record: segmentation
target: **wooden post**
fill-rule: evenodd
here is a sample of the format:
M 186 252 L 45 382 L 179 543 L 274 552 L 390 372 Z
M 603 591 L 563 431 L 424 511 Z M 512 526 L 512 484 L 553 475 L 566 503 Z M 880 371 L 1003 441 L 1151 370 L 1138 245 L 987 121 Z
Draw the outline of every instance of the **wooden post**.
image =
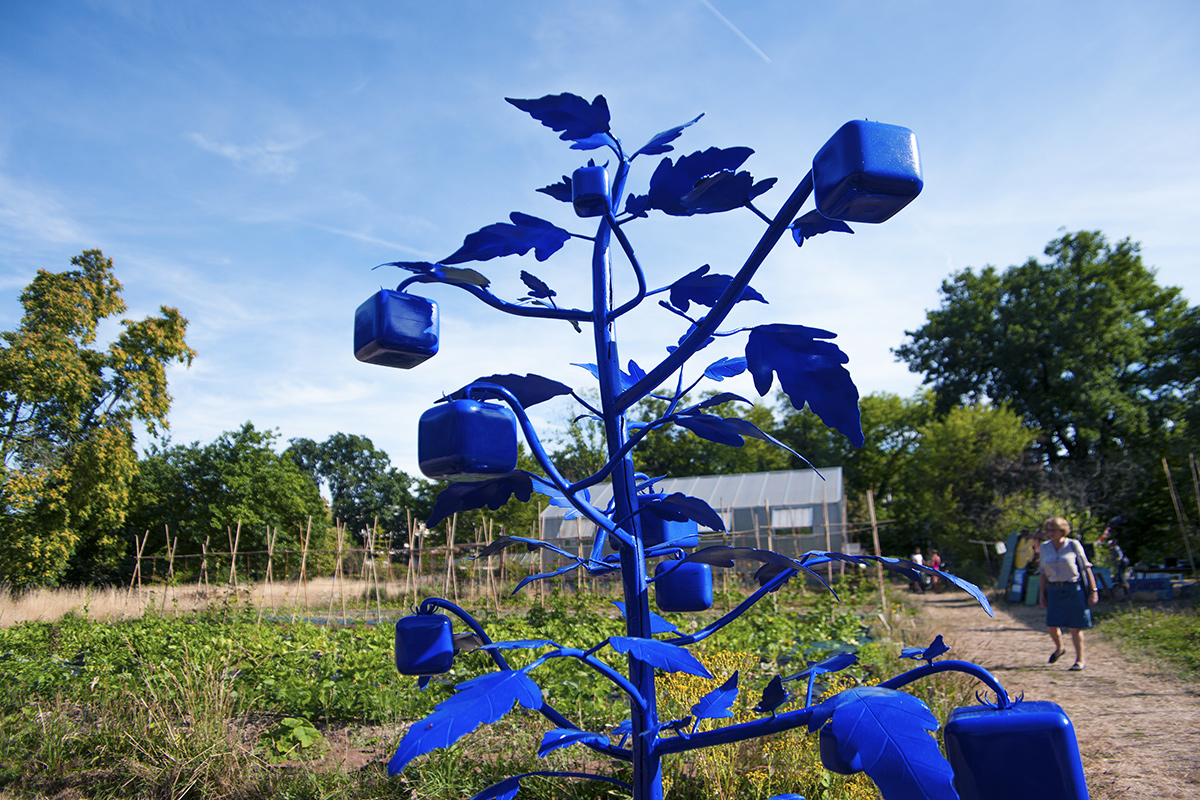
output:
M 1163 457 L 1162 462 L 1166 475 L 1168 486 L 1173 503 L 1184 544 L 1190 567 L 1192 573 L 1195 574 L 1196 568 L 1190 545 L 1190 537 L 1188 532 L 1183 514 L 1182 507 L 1178 498 L 1168 464 L 1167 459 Z
M 208 549 L 210 541 L 210 534 L 206 534 L 206 538 L 202 546 L 202 552 L 201 579 L 206 590 L 209 588 L 208 561 Z
M 825 543 L 825 548 L 827 552 L 831 551 L 831 537 L 828 514 L 827 501 L 827 489 L 825 483 L 822 481 L 822 501 L 823 523 Z M 833 577 L 833 571 L 832 562 L 827 562 L 826 566 L 827 576 L 827 581 L 832 583 Z
M 237 569 L 236 562 L 238 547 L 240 540 L 240 534 L 241 520 L 239 519 L 236 528 L 236 533 L 231 540 L 231 562 L 228 583 L 236 588 L 237 585 Z M 229 535 L 230 531 L 227 525 L 227 535 Z
M 889 614 L 886 587 L 884 580 L 882 563 L 877 561 L 876 565 L 877 579 L 879 586 L 881 605 L 880 619 L 890 631 Z M 869 488 L 867 496 L 868 506 L 873 536 L 875 555 L 882 556 L 875 509 L 873 488 Z
M 376 560 L 376 549 L 378 534 L 378 519 L 375 515 L 372 529 L 370 533 L 370 548 L 371 570 L 372 587 L 375 594 L 377 609 L 377 623 L 382 623 L 382 615 L 378 576 Z
M 302 584 L 305 603 L 306 616 L 308 615 L 310 607 L 308 594 L 306 564 L 309 542 L 309 538 L 311 531 L 311 515 L 308 515 L 307 527 L 304 533 L 302 541 L 302 555 L 300 573 L 300 579 Z

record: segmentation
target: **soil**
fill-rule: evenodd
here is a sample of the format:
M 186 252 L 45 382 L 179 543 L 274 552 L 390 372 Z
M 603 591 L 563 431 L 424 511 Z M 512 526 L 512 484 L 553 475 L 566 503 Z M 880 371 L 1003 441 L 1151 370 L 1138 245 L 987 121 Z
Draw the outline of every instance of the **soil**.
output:
M 1053 665 L 1047 663 L 1054 648 L 1045 628 L 1043 608 L 994 602 L 995 618 L 989 618 L 974 601 L 960 593 L 911 595 L 922 616 L 922 625 L 942 635 L 953 649 L 948 657 L 974 661 L 994 674 L 1012 697 L 1052 701 L 1062 706 L 1075 727 L 1090 795 L 1096 800 L 1200 798 L 1200 695 L 1196 688 L 1158 668 L 1151 658 L 1136 660 L 1120 653 L 1115 645 L 1096 630 L 1085 633 L 1086 669 L 1079 672 L 1068 671 L 1075 658 L 1068 634 L 1063 636 L 1066 653 Z

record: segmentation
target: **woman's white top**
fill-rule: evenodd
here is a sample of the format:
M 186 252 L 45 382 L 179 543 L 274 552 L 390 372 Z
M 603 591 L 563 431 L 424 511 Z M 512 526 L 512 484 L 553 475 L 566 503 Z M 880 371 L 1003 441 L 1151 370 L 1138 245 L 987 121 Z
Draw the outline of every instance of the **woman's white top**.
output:
M 1079 541 L 1064 537 L 1061 543 L 1061 548 L 1056 548 L 1051 540 L 1042 542 L 1039 549 L 1040 557 L 1040 571 L 1050 582 L 1074 582 L 1080 580 L 1082 570 L 1092 567 Z

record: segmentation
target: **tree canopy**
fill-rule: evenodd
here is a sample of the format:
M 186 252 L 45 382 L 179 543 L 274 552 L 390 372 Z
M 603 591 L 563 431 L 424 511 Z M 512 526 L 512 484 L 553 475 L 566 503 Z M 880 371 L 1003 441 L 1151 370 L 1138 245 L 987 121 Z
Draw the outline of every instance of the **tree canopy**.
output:
M 377 524 L 382 534 L 379 541 L 402 538 L 408 531 L 407 512 L 413 510 L 412 480 L 408 475 L 392 467 L 387 453 L 375 447 L 371 440 L 363 436 L 338 432 L 319 443 L 308 438 L 292 438 L 284 455 L 319 484 L 324 484 L 330 493 L 332 513 L 335 519 L 346 524 L 351 533 L 361 540 Z
M 112 262 L 96 249 L 71 258 L 74 269 L 56 273 L 41 269 L 19 297 L 25 313 L 17 330 L 0 334 L 0 496 L 4 513 L 0 525 L 0 582 L 21 585 L 60 581 L 74 559 L 79 573 L 85 565 L 114 565 L 125 546 L 117 532 L 126 514 L 131 483 L 136 475 L 135 425 L 142 425 L 153 436 L 166 429 L 171 397 L 167 390 L 166 367 L 172 363 L 190 364 L 195 352 L 184 342 L 187 322 L 175 308 L 161 307 L 160 315 L 121 322 L 121 331 L 106 348 L 95 347 L 99 323 L 126 310 Z

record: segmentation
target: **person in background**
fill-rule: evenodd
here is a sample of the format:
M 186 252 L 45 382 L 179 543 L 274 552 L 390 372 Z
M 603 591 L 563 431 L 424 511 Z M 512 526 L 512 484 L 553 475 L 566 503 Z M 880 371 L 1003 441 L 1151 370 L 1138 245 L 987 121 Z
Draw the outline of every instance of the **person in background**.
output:
M 912 591 L 924 593 L 924 582 L 926 577 L 923 572 L 918 574 L 917 580 L 912 583 L 910 588 Z M 924 566 L 924 558 L 920 547 L 915 547 L 914 551 L 909 560 L 913 563 L 919 566 Z
M 928 565 L 931 569 L 940 571 L 942 567 L 942 560 L 937 549 L 935 547 L 931 552 Z M 935 574 L 932 578 L 932 584 L 936 592 L 940 590 L 940 580 Z
M 1043 523 L 1043 532 L 1049 538 L 1039 546 L 1040 570 L 1042 578 L 1039 584 L 1039 605 L 1047 610 L 1046 626 L 1055 648 L 1048 662 L 1053 664 L 1065 653 L 1061 635 L 1061 628 L 1069 628 L 1075 653 L 1075 661 L 1069 670 L 1080 671 L 1086 667 L 1085 648 L 1083 630 L 1092 627 L 1090 607 L 1098 602 L 1097 584 L 1080 541 L 1068 538 L 1070 523 L 1062 517 L 1051 517 Z

